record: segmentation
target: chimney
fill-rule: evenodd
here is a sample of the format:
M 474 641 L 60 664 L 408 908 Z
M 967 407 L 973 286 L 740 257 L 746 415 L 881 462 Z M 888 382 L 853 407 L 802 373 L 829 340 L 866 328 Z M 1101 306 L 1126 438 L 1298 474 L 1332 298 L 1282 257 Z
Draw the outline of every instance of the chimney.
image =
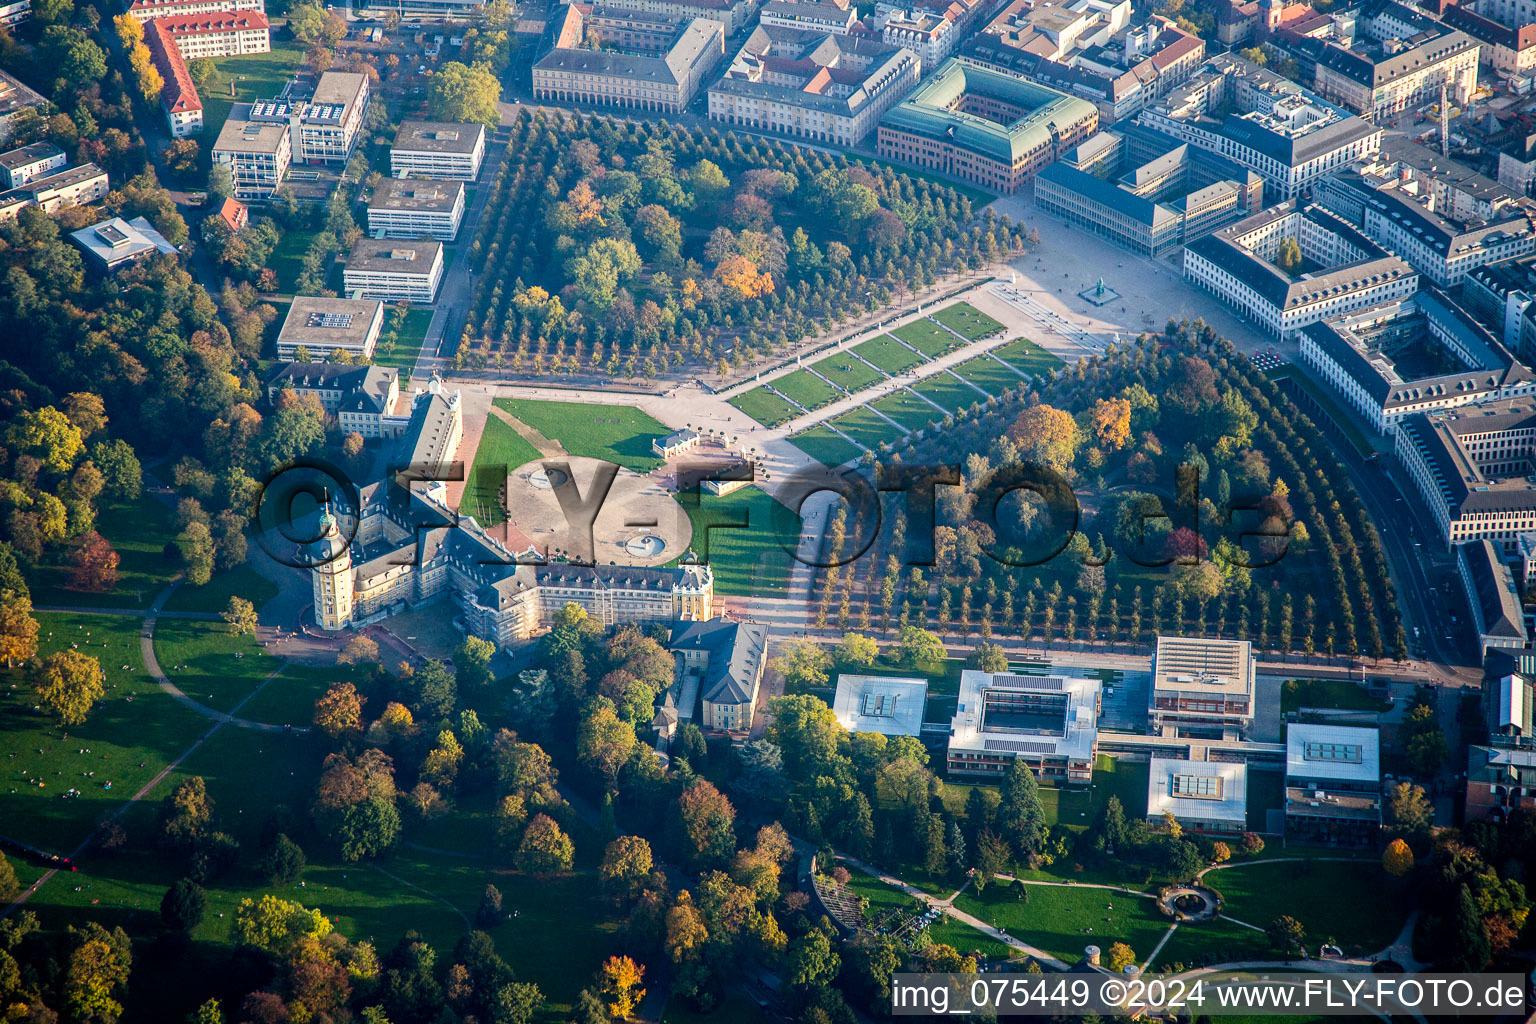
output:
M 1122 969 L 1122 975 L 1127 979 L 1135 979 L 1141 974 L 1141 968 L 1134 964 L 1127 964 Z
M 1088 964 L 1095 965 L 1099 965 L 1101 958 L 1101 952 L 1099 947 L 1095 945 L 1087 945 L 1084 950 L 1084 959 Z

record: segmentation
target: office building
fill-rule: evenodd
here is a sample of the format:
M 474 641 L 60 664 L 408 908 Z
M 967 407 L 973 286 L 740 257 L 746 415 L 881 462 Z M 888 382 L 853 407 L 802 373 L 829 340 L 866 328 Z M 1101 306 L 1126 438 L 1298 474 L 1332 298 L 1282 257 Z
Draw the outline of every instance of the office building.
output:
M 1480 60 L 1506 79 L 1528 75 L 1536 71 L 1536 0 L 1471 0 L 1465 3 L 1446 3 L 1439 14 L 1440 20 L 1448 27 L 1464 33 L 1481 44 Z M 1424 6 L 1431 11 L 1440 5 L 1429 3 Z
M 903 3 L 881 0 L 874 7 L 873 26 L 888 46 L 907 48 L 917 56 L 923 68 L 934 68 L 956 53 L 960 45 L 974 30 L 978 21 L 991 6 L 979 0 L 919 0 Z
M 383 303 L 376 300 L 295 296 L 277 338 L 277 357 L 281 360 L 307 361 L 316 358 L 325 359 L 338 350 L 361 360 L 370 360 L 383 324 Z
M 760 4 L 760 0 L 605 0 L 604 5 L 610 8 L 634 11 L 662 16 L 675 23 L 682 23 L 699 18 L 714 20 L 723 24 L 726 36 L 733 36 L 747 27 Z
M 400 178 L 409 177 L 473 181 L 478 178 L 485 151 L 486 128 L 480 124 L 404 121 L 400 126 L 390 151 L 391 177 Z
M 881 118 L 878 128 L 878 152 L 884 158 L 938 171 L 1009 195 L 1024 187 L 1037 172 L 1055 162 L 1061 154 L 1089 138 L 1098 128 L 1098 111 L 1093 104 L 963 58 L 952 58 Z
M 862 35 L 848 36 L 764 26 L 758 26 L 735 56 L 723 77 L 707 90 L 710 120 L 780 132 L 803 139 L 853 146 L 874 131 L 882 115 L 918 85 L 920 61 L 910 50 Z
M 1536 678 L 1536 654 L 1526 651 L 1494 647 L 1487 652 L 1484 663 L 1483 692 L 1483 705 L 1487 744 L 1496 747 L 1524 749 L 1536 749 L 1536 733 L 1533 729 L 1533 709 L 1536 705 L 1536 690 L 1531 682 Z
M 1253 720 L 1256 662 L 1250 642 L 1210 638 L 1159 636 L 1155 647 L 1149 705 L 1151 731 L 1165 736 L 1204 739 L 1245 739 Z
M 278 105 L 265 101 L 253 104 L 235 104 L 221 129 L 212 151 L 212 160 L 228 168 L 236 198 L 245 201 L 268 200 L 283 182 L 292 160 L 292 147 L 286 114 L 277 110 Z
M 947 767 L 950 774 L 1000 779 L 1013 760 L 1023 760 L 1039 777 L 1071 785 L 1089 785 L 1096 756 L 1101 684 L 1099 678 L 1074 675 L 1058 669 L 1047 675 L 1024 675 L 963 670 L 948 747 Z
M 374 238 L 411 239 L 430 238 L 449 243 L 456 238 L 465 210 L 466 185 L 460 181 L 436 181 L 389 179 L 377 186 L 367 206 L 368 231 Z
M 1290 723 L 1286 734 L 1285 820 L 1286 842 L 1373 848 L 1381 823 L 1380 737 L 1377 729 L 1301 723 Z
M 655 111 L 682 112 L 714 73 L 725 52 L 725 26 L 711 18 L 696 18 L 680 23 L 664 15 L 604 6 L 572 4 L 565 8 L 552 49 L 533 66 L 534 98 L 600 104 Z
M 889 736 L 919 736 L 922 730 L 928 685 L 925 679 L 847 674 L 839 674 L 833 704 L 833 711 L 842 727 L 850 732 L 871 732 Z
M 844 35 L 851 34 L 859 23 L 857 11 L 852 5 L 834 0 L 768 0 L 761 9 L 759 24 L 764 27 Z
M 1466 822 L 1483 821 L 1504 822 L 1515 809 L 1536 810 L 1536 750 L 1473 745 L 1468 750 L 1464 808 Z
M 1478 640 L 1480 661 L 1493 649 L 1520 649 L 1526 647 L 1529 639 L 1524 617 L 1521 595 L 1504 556 L 1505 545 L 1497 545 L 1489 538 L 1456 544 L 1457 566 L 1463 589 L 1471 611 L 1473 631 Z
M 155 229 L 145 217 L 136 217 L 129 221 L 117 216 L 71 233 L 69 237 L 83 252 L 89 265 L 98 270 L 110 273 L 159 254 L 175 255 L 178 250 Z
M 345 166 L 349 161 L 365 116 L 370 98 L 369 78 L 361 73 L 328 71 L 321 75 L 310 99 L 294 105 L 289 112 L 294 162 L 299 164 Z
M 1177 759 L 1153 755 L 1149 765 L 1146 818 L 1152 825 L 1161 825 L 1169 814 L 1184 828 L 1206 833 L 1241 833 L 1247 829 L 1247 764 L 1240 762 Z
M 398 302 L 431 303 L 435 299 L 444 269 L 443 244 L 434 240 L 419 239 L 408 242 L 391 241 L 361 237 L 352 249 L 344 270 L 344 291 L 349 297 Z

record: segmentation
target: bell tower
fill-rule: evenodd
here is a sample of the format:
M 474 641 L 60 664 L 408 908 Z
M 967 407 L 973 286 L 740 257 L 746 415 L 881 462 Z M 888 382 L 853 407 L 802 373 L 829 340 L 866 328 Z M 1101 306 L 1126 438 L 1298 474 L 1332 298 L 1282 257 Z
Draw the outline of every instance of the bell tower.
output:
M 349 626 L 353 602 L 353 587 L 349 546 L 341 534 L 327 498 L 319 520 L 320 537 L 309 545 L 308 559 L 312 567 L 312 579 L 315 623 L 323 630 L 336 631 Z

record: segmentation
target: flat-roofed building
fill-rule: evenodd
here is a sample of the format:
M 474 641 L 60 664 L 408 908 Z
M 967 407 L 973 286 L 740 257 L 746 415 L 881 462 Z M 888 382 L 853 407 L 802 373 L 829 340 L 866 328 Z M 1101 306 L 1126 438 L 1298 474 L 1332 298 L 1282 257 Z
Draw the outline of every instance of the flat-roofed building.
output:
M 1336 215 L 1316 205 L 1301 206 L 1297 200 L 1289 200 L 1187 244 L 1184 254 L 1184 278 L 1222 298 L 1243 316 L 1278 340 L 1290 340 L 1298 330 L 1319 320 L 1407 297 L 1418 291 L 1419 277 L 1408 263 L 1383 248 Z M 1282 241 L 1294 239 L 1310 269 L 1293 275 L 1275 263 Z
M 1536 706 L 1536 693 L 1531 680 L 1536 679 L 1536 655 L 1529 651 L 1501 648 L 1488 651 L 1484 663 L 1483 706 L 1488 746 L 1528 749 L 1536 748 L 1536 731 L 1533 727 L 1533 710 Z
M 1013 760 L 1023 760 L 1041 777 L 1073 785 L 1089 785 L 1096 757 L 1101 681 L 1097 678 L 1067 674 L 1059 669 L 1043 676 L 963 670 L 948 747 L 947 764 L 950 774 L 1001 778 Z
M 236 104 L 220 131 L 212 152 L 212 160 L 228 168 L 236 198 L 247 201 L 269 199 L 286 177 L 292 158 L 292 149 L 285 108 L 279 112 L 277 103 L 260 102 L 253 104 Z
M 1159 825 L 1170 813 L 1182 827 L 1208 833 L 1238 833 L 1246 830 L 1247 765 L 1243 762 L 1186 760 L 1154 756 L 1150 760 L 1147 797 L 1147 821 Z
M 711 76 L 725 53 L 726 26 L 711 18 L 696 18 L 680 23 L 664 15 L 598 5 L 572 4 L 566 7 L 552 49 L 533 66 L 534 98 L 599 104 L 655 111 L 684 112 Z
M 0 0 L 0 26 L 13 27 L 23 23 L 32 17 L 32 0 Z
M 881 116 L 918 84 L 920 61 L 910 50 L 862 35 L 839 35 L 760 25 L 737 52 L 724 76 L 708 89 L 710 120 L 781 132 L 796 137 L 853 146 L 875 130 Z
M 12 125 L 16 117 L 26 110 L 37 110 L 41 113 L 48 106 L 48 100 L 40 94 L 6 72 L 0 70 L 0 143 L 4 143 L 12 134 Z
M 1369 847 L 1375 844 L 1381 821 L 1380 736 L 1377 729 L 1292 722 L 1287 728 L 1285 785 L 1286 789 L 1285 817 L 1287 841 L 1333 845 Z
M 1245 738 L 1253 721 L 1256 668 L 1256 661 L 1249 641 L 1194 637 L 1158 636 L 1155 649 L 1148 706 L 1152 730 L 1167 736 L 1229 740 Z
M 435 240 L 419 239 L 409 242 L 362 238 L 353 247 L 344 270 L 344 292 L 353 297 L 398 302 L 431 303 L 435 299 L 444 269 L 443 245 Z
M 44 140 L 0 154 L 0 181 L 6 190 L 19 188 L 34 179 L 57 172 L 67 165 L 68 159 L 63 150 L 51 142 Z
M 391 176 L 399 178 L 410 177 L 472 181 L 478 178 L 485 151 L 487 129 L 480 124 L 415 121 L 408 120 L 401 123 L 390 151 Z
M 832 710 L 844 728 L 850 732 L 871 732 L 889 736 L 918 736 L 922 729 L 928 685 L 924 679 L 844 674 L 839 674 Z
M 293 360 L 301 348 L 313 358 L 325 358 L 338 349 L 356 358 L 371 359 L 382 325 L 384 304 L 380 301 L 308 296 L 295 296 L 277 338 L 277 357 L 283 360 Z
M 113 272 L 133 263 L 150 258 L 157 254 L 176 254 L 178 250 L 153 228 L 149 221 L 141 216 L 131 220 L 115 217 L 70 233 L 71 240 L 85 253 L 88 262 L 101 271 Z
M 86 163 L 34 179 L 19 191 L 29 194 L 35 203 L 51 214 L 61 209 L 95 202 L 106 197 L 110 190 L 108 173 L 94 163 Z
M 376 188 L 367 208 L 368 232 L 376 238 L 407 239 L 430 238 L 449 243 L 456 238 L 465 211 L 466 187 L 462 181 L 432 181 L 409 179 L 387 179 Z
M 368 77 L 360 73 L 328 71 L 321 75 L 309 100 L 295 105 L 291 117 L 293 160 L 301 164 L 343 166 L 349 161 L 365 116 L 371 93 Z
M 1094 104 L 962 58 L 952 58 L 881 118 L 877 132 L 879 156 L 938 171 L 1003 193 L 1016 193 L 1040 170 L 1056 161 L 1062 153 L 1089 138 L 1098 128 L 1098 112 Z

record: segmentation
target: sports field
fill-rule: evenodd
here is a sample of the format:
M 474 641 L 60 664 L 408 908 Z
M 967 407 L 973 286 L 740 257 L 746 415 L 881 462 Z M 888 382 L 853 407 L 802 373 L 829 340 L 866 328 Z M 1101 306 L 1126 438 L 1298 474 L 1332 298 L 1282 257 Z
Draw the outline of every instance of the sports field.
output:
M 931 315 L 933 319 L 972 341 L 999 333 L 1004 330 L 1004 325 L 967 303 L 959 302 L 938 310 Z
M 893 375 L 904 372 L 924 362 L 924 358 L 896 339 L 886 334 L 853 347 L 852 351 L 867 361 Z
M 831 421 L 833 425 L 846 434 L 857 444 L 869 450 L 878 451 L 881 443 L 898 441 L 903 435 L 898 430 L 879 416 L 865 408 L 858 408 L 844 414 Z
M 827 379 L 850 392 L 860 391 L 884 379 L 882 374 L 853 355 L 846 352 L 840 352 L 810 365 L 813 369 Z
M 923 429 L 935 420 L 942 419 L 943 414 L 922 399 L 906 391 L 901 391 L 880 399 L 871 404 L 871 408 L 875 409 L 912 431 Z
M 460 506 L 461 513 L 474 516 L 481 526 L 496 526 L 505 520 L 504 499 L 507 473 L 528 462 L 540 458 L 540 452 L 502 419 L 489 414 L 466 479 Z
M 727 400 L 729 404 L 764 426 L 774 427 L 804 413 L 798 408 L 779 395 L 773 393 L 765 386 L 761 386 Z
M 928 356 L 935 357 L 960 346 L 963 341 L 931 320 L 921 319 L 896 328 L 892 332 L 895 336 L 907 342 Z
M 954 412 L 985 400 L 985 396 L 979 394 L 976 390 L 945 372 L 940 372 L 917 382 L 912 385 L 913 390 L 928 397 L 945 409 Z
M 569 455 L 601 459 L 640 473 L 646 473 L 661 465 L 663 460 L 655 456 L 651 447 L 652 441 L 672 433 L 670 429 L 644 412 L 632 406 L 510 399 L 495 399 L 495 404 L 523 423 L 560 444 Z
M 862 456 L 862 450 L 834 432 L 825 425 L 819 425 L 789 439 L 791 443 L 813 458 L 829 467 L 835 467 Z
M 831 403 L 842 396 L 831 385 L 808 371 L 802 369 L 778 378 L 772 382 L 774 388 L 788 398 L 809 410 Z
M 1025 383 L 1016 371 L 987 355 L 981 355 L 951 368 L 951 372 L 978 386 L 995 397 L 1020 386 Z
M 1007 362 L 1028 376 L 1043 376 L 1051 373 L 1065 364 L 1063 360 L 1047 351 L 1028 339 L 1021 338 L 992 350 L 991 354 Z

